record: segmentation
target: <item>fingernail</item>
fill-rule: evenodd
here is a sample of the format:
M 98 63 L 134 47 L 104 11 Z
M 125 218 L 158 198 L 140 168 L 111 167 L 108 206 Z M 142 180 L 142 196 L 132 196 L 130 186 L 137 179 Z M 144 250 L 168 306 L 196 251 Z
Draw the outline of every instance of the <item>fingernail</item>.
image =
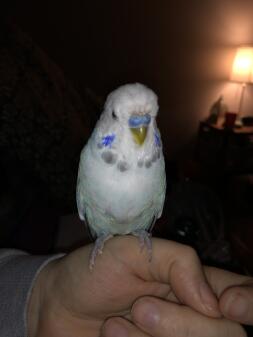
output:
M 219 313 L 217 300 L 214 294 L 211 290 L 207 283 L 203 282 L 205 283 L 201 283 L 200 288 L 200 292 L 201 298 L 206 309 L 210 312 L 214 312 Z
M 239 319 L 245 317 L 248 311 L 248 303 L 246 299 L 241 295 L 240 294 L 236 294 L 232 296 L 227 300 L 227 301 L 224 308 L 226 314 L 232 318 Z
M 160 315 L 159 311 L 157 307 L 154 303 L 146 302 L 143 303 L 138 305 L 137 309 L 135 311 L 135 315 L 134 313 L 135 319 L 136 321 L 143 326 L 148 327 L 146 328 L 151 328 L 158 324 L 160 320 Z
M 111 327 L 109 331 L 106 332 L 106 336 L 109 337 L 128 337 L 129 335 L 127 329 L 121 324 L 117 322 L 114 322 L 113 326 Z M 102 335 L 103 337 L 103 334 Z

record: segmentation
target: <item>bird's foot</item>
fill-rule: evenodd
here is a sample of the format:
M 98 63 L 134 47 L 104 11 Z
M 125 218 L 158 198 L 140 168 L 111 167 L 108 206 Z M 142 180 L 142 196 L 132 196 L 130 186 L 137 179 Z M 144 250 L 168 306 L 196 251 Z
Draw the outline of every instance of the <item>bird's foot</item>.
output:
M 94 267 L 96 258 L 99 254 L 102 254 L 105 242 L 111 238 L 113 237 L 113 235 L 106 233 L 108 234 L 103 234 L 101 235 L 96 239 L 94 247 L 91 253 L 89 264 L 89 269 L 92 271 Z
M 138 237 L 140 245 L 141 252 L 144 248 L 144 246 L 146 246 L 148 254 L 149 260 L 150 262 L 152 258 L 152 245 L 151 234 L 144 230 L 137 230 L 131 233 L 137 237 Z

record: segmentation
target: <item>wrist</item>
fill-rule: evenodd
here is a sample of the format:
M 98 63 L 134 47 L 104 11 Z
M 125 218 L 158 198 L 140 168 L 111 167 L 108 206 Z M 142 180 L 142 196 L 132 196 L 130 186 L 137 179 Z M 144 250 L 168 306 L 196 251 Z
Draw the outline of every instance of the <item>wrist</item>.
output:
M 70 288 L 67 280 L 68 278 L 64 258 L 51 261 L 42 269 L 37 278 L 33 287 L 28 306 L 27 323 L 28 337 L 75 337 L 84 333 L 88 337 L 97 337 L 100 326 L 100 322 L 76 314 L 69 308 L 72 306 L 68 306 L 69 300 L 75 297 L 73 293 L 67 294 L 66 291 Z
M 40 326 L 43 320 L 44 315 L 47 310 L 46 308 L 50 307 L 50 303 L 52 298 L 53 290 L 55 268 L 59 261 L 57 260 L 53 260 L 43 267 L 37 276 L 32 289 L 31 292 L 27 308 L 27 333 L 28 337 L 36 337 L 40 330 Z

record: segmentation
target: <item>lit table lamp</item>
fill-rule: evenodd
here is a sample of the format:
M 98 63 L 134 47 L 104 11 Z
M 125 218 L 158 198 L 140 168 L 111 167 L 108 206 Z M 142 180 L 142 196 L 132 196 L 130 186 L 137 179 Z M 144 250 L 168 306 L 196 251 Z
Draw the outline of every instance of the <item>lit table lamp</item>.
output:
M 235 56 L 232 68 L 230 79 L 233 81 L 241 83 L 241 93 L 237 118 L 236 125 L 242 125 L 241 118 L 244 94 L 246 85 L 249 83 L 253 83 L 253 47 L 247 46 L 243 47 L 238 48 Z

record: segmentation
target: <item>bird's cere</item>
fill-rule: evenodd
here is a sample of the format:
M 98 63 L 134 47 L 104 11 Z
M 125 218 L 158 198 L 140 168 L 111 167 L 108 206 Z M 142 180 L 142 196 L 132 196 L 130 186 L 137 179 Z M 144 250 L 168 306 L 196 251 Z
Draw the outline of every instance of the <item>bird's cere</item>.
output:
M 137 128 L 143 126 L 148 126 L 150 124 L 151 118 L 149 114 L 144 114 L 146 115 L 133 115 L 129 118 L 128 123 L 130 128 Z

